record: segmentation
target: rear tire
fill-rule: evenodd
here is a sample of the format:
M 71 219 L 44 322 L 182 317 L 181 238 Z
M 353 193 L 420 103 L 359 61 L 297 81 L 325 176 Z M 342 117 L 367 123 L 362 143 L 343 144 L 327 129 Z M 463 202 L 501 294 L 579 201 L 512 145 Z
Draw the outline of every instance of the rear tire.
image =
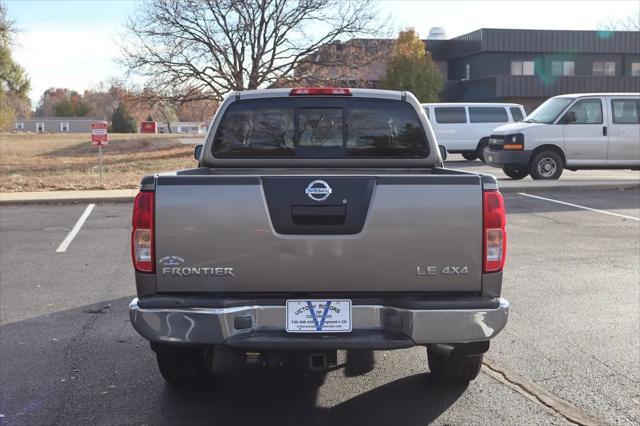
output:
M 476 154 L 477 156 L 481 161 L 486 163 L 485 153 L 489 150 L 488 144 L 488 140 L 484 139 L 480 141 L 476 150 Z
M 203 384 L 210 375 L 213 359 L 214 348 L 197 346 L 195 347 L 185 347 L 169 345 L 159 345 L 154 348 L 157 358 L 158 367 L 162 376 L 169 384 L 177 386 L 191 386 Z
M 478 156 L 476 152 L 464 152 L 461 154 L 463 157 L 463 158 L 469 161 L 473 161 L 477 159 L 478 157 Z
M 483 354 L 455 354 L 447 355 L 433 351 L 428 349 L 428 362 L 429 368 L 434 377 L 443 382 L 448 383 L 452 383 L 465 384 L 475 379 L 478 375 L 482 366 Z
M 542 151 L 534 156 L 530 164 L 530 174 L 533 179 L 538 180 L 557 180 L 561 176 L 564 167 L 562 159 L 559 154 L 553 151 Z
M 504 166 L 502 170 L 509 177 L 515 180 L 519 180 L 525 178 L 528 174 L 529 176 L 529 170 L 525 169 L 519 169 L 512 166 Z

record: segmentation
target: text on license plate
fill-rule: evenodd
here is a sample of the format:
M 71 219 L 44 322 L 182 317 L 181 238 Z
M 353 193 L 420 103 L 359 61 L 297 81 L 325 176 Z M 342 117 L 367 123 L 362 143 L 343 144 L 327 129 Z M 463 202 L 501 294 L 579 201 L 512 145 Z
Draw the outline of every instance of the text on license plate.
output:
M 316 333 L 320 332 L 325 333 L 352 332 L 351 315 L 351 300 L 301 300 L 287 300 L 286 305 L 286 331 L 297 333 Z

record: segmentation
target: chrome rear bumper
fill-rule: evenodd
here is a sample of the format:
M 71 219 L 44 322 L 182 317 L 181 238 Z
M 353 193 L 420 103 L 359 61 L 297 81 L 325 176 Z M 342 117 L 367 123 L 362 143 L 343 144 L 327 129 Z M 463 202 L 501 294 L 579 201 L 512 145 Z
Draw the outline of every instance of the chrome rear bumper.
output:
M 352 309 L 352 324 L 353 332 L 331 339 L 331 334 L 306 335 L 304 342 L 299 340 L 303 347 L 310 347 L 309 339 L 317 336 L 317 347 L 355 348 L 362 344 L 371 349 L 377 348 L 375 343 L 366 344 L 366 334 L 371 333 L 372 337 L 384 335 L 402 336 L 409 344 L 389 346 L 382 341 L 378 345 L 380 349 L 437 343 L 459 343 L 485 341 L 495 337 L 505 326 L 508 318 L 509 302 L 501 298 L 496 308 L 488 309 L 439 309 L 419 310 L 380 305 L 354 305 Z M 148 309 L 139 307 L 137 297 L 129 305 L 130 319 L 136 331 L 149 341 L 182 344 L 223 344 L 231 346 L 240 346 L 239 341 L 245 346 L 251 346 L 252 337 L 263 346 L 270 341 L 281 344 L 288 340 L 288 347 L 295 347 L 299 335 L 285 332 L 286 306 L 241 306 L 221 308 L 172 308 Z M 276 341 L 260 339 L 275 333 L 280 337 Z

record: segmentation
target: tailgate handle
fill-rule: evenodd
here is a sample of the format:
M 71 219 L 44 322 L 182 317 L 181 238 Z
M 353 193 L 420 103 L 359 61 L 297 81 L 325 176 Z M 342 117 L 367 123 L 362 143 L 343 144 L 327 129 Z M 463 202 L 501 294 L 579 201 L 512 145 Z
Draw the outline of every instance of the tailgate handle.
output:
M 296 205 L 291 205 L 291 218 L 294 225 L 310 226 L 321 225 L 343 225 L 346 220 L 346 206 L 342 205 L 324 205 L 318 206 Z

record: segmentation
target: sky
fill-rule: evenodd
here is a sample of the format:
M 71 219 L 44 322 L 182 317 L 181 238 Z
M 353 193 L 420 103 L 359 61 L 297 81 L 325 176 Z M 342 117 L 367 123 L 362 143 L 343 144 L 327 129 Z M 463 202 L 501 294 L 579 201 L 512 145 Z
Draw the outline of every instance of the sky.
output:
M 142 2 L 133 0 L 105 1 L 55 1 L 5 0 L 9 14 L 20 31 L 13 54 L 18 63 L 24 67 L 31 78 L 32 88 L 30 95 L 34 104 L 48 87 L 67 87 L 81 92 L 111 78 L 123 76 L 123 71 L 114 61 L 119 55 L 118 41 L 123 33 L 123 24 Z M 481 28 L 511 28 L 585 30 L 594 30 L 604 23 L 637 13 L 640 8 L 640 0 L 600 1 L 570 0 L 566 1 L 556 0 L 520 1 L 516 0 L 486 1 L 477 0 L 473 1 L 453 0 L 445 1 L 378 1 L 377 6 L 382 17 L 389 17 L 390 29 L 395 32 L 408 27 L 414 27 L 422 37 L 426 37 L 431 27 L 444 27 L 448 37 L 454 37 Z

